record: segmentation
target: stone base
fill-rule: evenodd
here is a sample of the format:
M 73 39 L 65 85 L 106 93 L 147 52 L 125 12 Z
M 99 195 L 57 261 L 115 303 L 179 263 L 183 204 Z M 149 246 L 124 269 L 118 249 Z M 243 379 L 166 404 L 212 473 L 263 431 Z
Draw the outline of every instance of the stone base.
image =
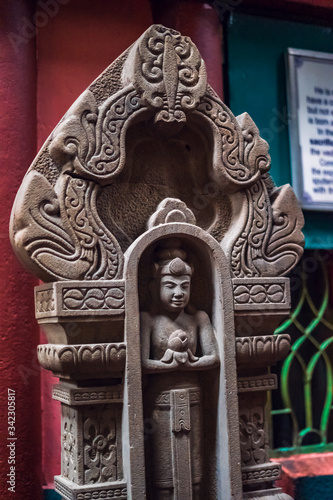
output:
M 271 488 L 273 489 L 248 492 L 243 494 L 243 500 L 294 500 L 289 495 L 282 492 L 282 489 L 278 488 Z
M 60 476 L 55 476 L 54 480 L 56 492 L 60 494 L 65 500 L 88 500 L 111 499 L 115 498 L 118 500 L 127 500 L 127 486 L 125 482 L 101 483 L 90 485 L 79 485 Z

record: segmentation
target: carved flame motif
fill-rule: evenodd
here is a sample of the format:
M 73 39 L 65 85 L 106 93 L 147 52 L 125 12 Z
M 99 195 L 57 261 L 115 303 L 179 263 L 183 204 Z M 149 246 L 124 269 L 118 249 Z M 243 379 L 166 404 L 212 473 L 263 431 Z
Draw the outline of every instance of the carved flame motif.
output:
M 101 184 L 109 183 L 112 178 L 122 170 L 125 160 L 124 144 L 126 131 L 130 122 L 130 117 L 141 108 L 140 97 L 135 89 L 130 85 L 110 98 L 98 109 L 93 95 L 87 90 L 69 111 L 64 120 L 56 129 L 53 135 L 53 139 L 50 145 L 50 153 L 52 158 L 65 166 L 73 172 L 86 178 L 92 179 Z
M 136 64 L 140 69 L 136 74 L 137 89 L 143 90 L 143 99 L 148 106 L 162 109 L 155 117 L 155 121 L 172 122 L 186 122 L 185 110 L 195 108 L 206 91 L 207 81 L 205 66 L 198 50 L 188 37 L 184 37 L 178 32 L 159 25 L 154 25 L 144 35 L 139 46 Z
M 260 180 L 252 188 L 245 190 L 247 218 L 238 237 L 233 246 L 231 257 L 231 265 L 234 276 L 241 277 L 272 276 L 282 276 L 289 273 L 292 268 L 296 265 L 303 253 L 304 238 L 301 229 L 304 223 L 304 218 L 293 191 L 289 185 L 276 189 L 269 195 L 264 180 Z
M 213 175 L 222 191 L 235 192 L 246 187 L 252 186 L 265 173 L 270 169 L 270 157 L 268 153 L 269 146 L 266 141 L 260 138 L 259 131 L 255 124 L 249 115 L 245 113 L 236 119 L 229 109 L 216 97 L 206 94 L 201 101 L 197 111 L 201 113 L 211 121 L 216 131 L 213 158 Z
M 15 247 L 26 264 L 40 277 L 45 281 L 73 279 L 112 279 L 119 275 L 122 270 L 121 250 L 116 240 L 99 219 L 96 208 L 96 198 L 99 187 L 92 181 L 74 178 L 69 175 L 62 175 L 58 181 L 59 196 L 48 181 L 36 171 L 31 171 L 24 181 L 22 185 L 16 208 L 17 221 L 14 225 L 15 231 L 12 237 Z M 24 210 L 29 203 L 29 211 Z

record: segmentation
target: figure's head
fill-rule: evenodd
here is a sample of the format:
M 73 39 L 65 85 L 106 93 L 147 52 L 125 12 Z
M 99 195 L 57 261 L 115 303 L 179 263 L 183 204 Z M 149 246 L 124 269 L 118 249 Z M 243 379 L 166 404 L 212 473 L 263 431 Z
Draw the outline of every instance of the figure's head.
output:
M 172 312 L 181 312 L 188 304 L 190 297 L 190 292 L 192 269 L 190 265 L 185 261 L 186 253 L 176 245 L 172 248 L 167 248 L 163 249 L 158 252 L 159 262 L 155 263 L 155 279 L 157 283 L 157 289 L 161 305 L 166 310 Z

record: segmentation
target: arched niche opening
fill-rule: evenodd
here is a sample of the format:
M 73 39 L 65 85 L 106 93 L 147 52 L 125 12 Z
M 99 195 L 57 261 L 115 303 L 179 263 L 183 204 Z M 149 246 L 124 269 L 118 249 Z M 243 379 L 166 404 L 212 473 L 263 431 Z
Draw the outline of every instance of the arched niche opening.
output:
M 217 241 L 198 227 L 184 223 L 172 223 L 160 225 L 146 232 L 131 245 L 125 254 L 126 301 L 125 336 L 127 347 L 127 362 L 125 383 L 124 428 L 128 439 L 124 446 L 124 463 L 128 465 L 126 474 L 131 476 L 132 498 L 152 499 L 167 498 L 173 499 L 177 481 L 188 481 L 188 475 L 200 469 L 200 473 L 188 488 L 180 491 L 189 491 L 193 499 L 211 499 L 226 500 L 242 498 L 239 489 L 239 441 L 237 425 L 237 402 L 234 329 L 231 282 L 227 260 Z M 193 269 L 193 281 L 188 314 L 193 314 L 197 311 L 202 312 L 208 317 L 214 332 L 218 351 L 219 366 L 191 373 L 184 370 L 176 370 L 163 380 L 163 374 L 152 374 L 143 369 L 142 347 L 143 341 L 142 313 L 149 313 L 153 301 L 151 295 L 152 266 L 156 252 L 175 238 L 186 254 L 189 264 Z M 160 395 L 165 404 L 164 422 L 172 421 L 177 413 L 177 409 L 170 410 L 170 400 L 181 393 L 182 387 L 188 391 L 189 412 L 187 416 L 189 429 L 185 429 L 189 443 L 184 438 L 184 447 L 189 450 L 189 461 L 198 452 L 193 443 L 201 450 L 202 465 L 188 468 L 186 477 L 186 463 L 176 465 L 169 462 L 178 456 L 174 451 L 174 429 L 165 427 L 158 435 L 153 416 L 162 411 L 152 402 L 156 385 L 151 379 L 156 376 L 161 380 Z M 172 469 L 171 481 L 165 480 L 164 497 L 154 487 L 154 462 L 162 464 L 165 459 L 165 469 Z M 202 418 L 198 427 L 194 411 L 194 420 L 191 428 L 191 394 L 200 407 Z M 158 443 L 153 445 L 153 452 L 149 444 L 150 437 L 155 431 Z M 200 359 L 203 350 L 199 341 L 194 355 Z M 139 496 L 143 483 L 148 489 Z M 135 421 L 136 425 L 129 428 L 128 421 Z M 161 446 L 161 457 L 157 447 Z M 195 383 L 199 388 L 196 395 Z
M 206 120 L 199 115 L 188 114 L 186 122 L 181 129 L 171 135 L 158 129 L 150 113 L 146 111 L 137 116 L 130 124 L 126 134 L 125 146 L 126 158 L 123 170 L 111 183 L 101 189 L 98 200 L 98 212 L 105 225 L 115 235 L 124 252 L 136 238 L 145 231 L 146 222 L 153 213 L 161 201 L 168 197 L 181 199 L 196 216 L 198 226 L 204 229 L 221 241 L 230 224 L 232 212 L 229 197 L 221 192 L 217 183 L 212 179 L 213 143 L 213 132 L 204 126 Z

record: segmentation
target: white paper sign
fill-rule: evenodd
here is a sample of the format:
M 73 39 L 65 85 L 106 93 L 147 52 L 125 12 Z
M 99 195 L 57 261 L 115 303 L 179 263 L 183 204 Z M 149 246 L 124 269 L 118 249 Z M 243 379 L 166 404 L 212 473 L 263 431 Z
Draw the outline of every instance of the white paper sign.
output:
M 288 54 L 289 82 L 288 95 L 289 101 L 288 106 L 291 112 L 290 131 L 293 178 L 293 187 L 304 209 L 333 210 L 333 54 L 329 54 L 289 49 Z

